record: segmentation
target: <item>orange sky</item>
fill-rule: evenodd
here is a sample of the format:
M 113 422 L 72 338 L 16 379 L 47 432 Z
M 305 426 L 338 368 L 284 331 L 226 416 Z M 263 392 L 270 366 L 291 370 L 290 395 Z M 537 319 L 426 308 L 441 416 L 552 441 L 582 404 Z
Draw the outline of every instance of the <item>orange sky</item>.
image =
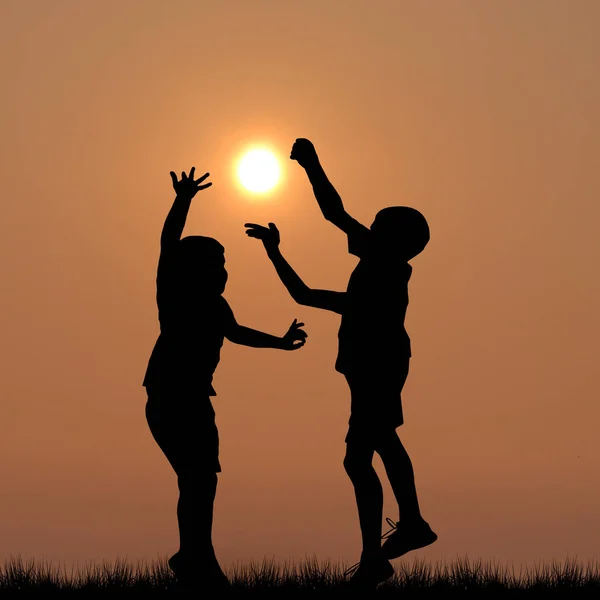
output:
M 413 265 L 407 326 L 413 344 L 413 360 L 404 398 L 406 424 L 399 430 L 414 461 L 423 514 L 439 535 L 439 542 L 414 556 L 451 560 L 458 555 L 522 562 L 600 555 L 599 387 L 595 367 L 600 335 L 598 265 L 600 258 L 598 70 L 600 4 L 594 0 L 306 1 L 298 3 L 271 1 L 46 0 L 6 0 L 0 6 L 2 217 L 0 221 L 0 365 L 0 560 L 11 554 L 65 561 L 155 557 L 177 549 L 175 477 L 146 427 L 142 378 L 158 330 L 154 282 L 160 230 L 173 197 L 169 170 L 211 171 L 213 187 L 195 199 L 186 232 L 215 236 L 225 247 L 230 279 L 225 293 L 240 323 L 282 336 L 294 316 L 306 322 L 310 342 L 297 354 L 225 345 L 215 380 L 222 467 L 215 516 L 215 546 L 224 565 L 260 557 L 358 559 L 360 539 L 352 489 L 342 467 L 349 398 L 344 378 L 333 370 L 339 316 L 295 305 L 280 284 L 259 243 L 245 237 L 243 223 L 275 221 L 281 231 L 283 252 L 310 286 L 343 290 L 356 259 L 347 254 L 344 236 L 322 218 L 301 170 L 286 158 L 295 137 L 311 137 L 349 212 L 369 225 L 377 210 L 392 204 L 412 204 L 428 217 L 433 241 Z M 285 181 L 269 201 L 253 202 L 235 187 L 230 168 L 244 142 L 271 142 L 284 162 Z M 396 516 L 388 487 L 385 514 Z

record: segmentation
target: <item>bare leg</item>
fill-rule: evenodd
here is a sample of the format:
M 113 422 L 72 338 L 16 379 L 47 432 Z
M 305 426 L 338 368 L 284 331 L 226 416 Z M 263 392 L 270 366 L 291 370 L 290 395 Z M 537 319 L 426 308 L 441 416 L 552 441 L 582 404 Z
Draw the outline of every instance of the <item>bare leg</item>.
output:
M 381 457 L 394 493 L 399 506 L 400 519 L 394 532 L 387 538 L 382 547 L 382 553 L 385 558 L 390 559 L 397 558 L 413 550 L 430 545 L 437 540 L 437 534 L 431 530 L 430 525 L 421 517 L 417 496 L 412 465 L 406 450 L 394 430 L 382 435 L 377 446 L 377 451 Z
M 397 434 L 394 430 L 393 432 L 382 435 L 376 449 L 381 458 L 397 502 L 399 507 L 400 520 L 412 522 L 422 520 L 419 507 L 412 463 L 408 454 Z
M 177 514 L 180 538 L 180 553 L 188 558 L 211 559 L 215 556 L 212 541 L 212 533 L 213 515 L 217 484 L 217 473 L 208 473 L 203 475 L 182 473 L 178 476 L 179 496 L 177 507 Z
M 381 483 L 372 464 L 373 450 L 354 442 L 348 443 L 344 463 L 345 470 L 350 478 L 354 487 L 362 536 L 363 550 L 363 557 L 374 557 L 379 555 L 381 548 L 381 531 L 383 504 L 383 492 Z
M 149 426 L 153 436 L 177 475 L 179 492 L 177 507 L 177 514 L 180 542 L 180 550 L 169 559 L 169 565 L 180 583 L 191 584 L 198 579 L 198 574 L 202 573 L 205 580 L 210 579 L 212 585 L 228 586 L 228 582 L 220 567 L 216 558 L 212 541 L 213 512 L 217 486 L 218 458 L 204 465 L 199 459 L 204 451 L 209 456 L 218 452 L 218 439 L 215 425 L 207 427 L 201 420 L 215 418 L 210 405 L 201 406 L 205 412 L 197 414 L 192 410 L 187 412 L 165 409 L 159 398 L 147 402 L 146 412 Z M 206 440 L 208 435 L 211 445 L 202 446 L 198 441 Z

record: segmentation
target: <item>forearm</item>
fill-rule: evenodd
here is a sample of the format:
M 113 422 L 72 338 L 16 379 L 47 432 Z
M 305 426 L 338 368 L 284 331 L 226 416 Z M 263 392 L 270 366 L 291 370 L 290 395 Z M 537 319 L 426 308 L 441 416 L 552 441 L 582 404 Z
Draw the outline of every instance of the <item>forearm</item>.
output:
M 267 255 L 273 264 L 280 279 L 294 300 L 300 304 L 306 304 L 307 299 L 310 289 L 302 280 L 282 255 L 278 247 L 267 249 Z
M 323 168 L 318 160 L 315 161 L 305 166 L 305 170 L 312 186 L 314 194 L 324 217 L 331 222 L 335 223 L 344 218 L 346 214 L 341 197 L 327 177 Z
M 163 246 L 168 243 L 177 242 L 180 240 L 184 229 L 191 203 L 192 197 L 177 195 L 167 216 L 164 224 L 161 236 L 161 245 Z
M 235 330 L 234 334 L 229 339 L 234 343 L 251 347 L 260 348 L 267 348 L 282 349 L 283 338 L 279 337 L 246 327 L 244 326 L 238 325 Z

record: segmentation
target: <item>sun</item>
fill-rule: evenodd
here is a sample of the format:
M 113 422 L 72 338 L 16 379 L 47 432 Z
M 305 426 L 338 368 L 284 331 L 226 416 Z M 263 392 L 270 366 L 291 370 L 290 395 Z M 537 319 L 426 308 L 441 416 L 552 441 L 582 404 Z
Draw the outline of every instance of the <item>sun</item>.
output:
M 237 173 L 241 185 L 247 190 L 254 193 L 264 193 L 273 189 L 277 184 L 280 178 L 280 165 L 274 153 L 266 148 L 252 148 L 244 153 L 238 164 Z

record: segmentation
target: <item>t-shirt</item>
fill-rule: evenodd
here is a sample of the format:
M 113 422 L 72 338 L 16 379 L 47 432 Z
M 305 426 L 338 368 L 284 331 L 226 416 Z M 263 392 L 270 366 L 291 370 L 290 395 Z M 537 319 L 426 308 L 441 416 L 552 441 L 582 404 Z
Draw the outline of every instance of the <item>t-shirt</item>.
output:
M 160 333 L 151 355 L 143 383 L 148 388 L 197 390 L 199 394 L 212 396 L 216 395 L 212 382 L 214 372 L 219 362 L 221 349 L 227 324 L 234 319 L 231 309 L 223 296 L 215 294 L 208 294 L 199 287 L 186 282 L 184 278 L 178 276 L 178 271 L 174 258 L 167 254 L 160 256 L 157 279 L 157 300 L 160 328 Z
M 390 377 L 411 354 L 410 339 L 404 325 L 408 302 L 408 283 L 413 269 L 406 261 L 374 252 L 372 241 L 372 232 L 356 221 L 348 232 L 348 248 L 350 253 L 359 257 L 360 261 L 350 276 L 338 335 L 339 345 L 336 370 L 344 374 L 386 375 Z

